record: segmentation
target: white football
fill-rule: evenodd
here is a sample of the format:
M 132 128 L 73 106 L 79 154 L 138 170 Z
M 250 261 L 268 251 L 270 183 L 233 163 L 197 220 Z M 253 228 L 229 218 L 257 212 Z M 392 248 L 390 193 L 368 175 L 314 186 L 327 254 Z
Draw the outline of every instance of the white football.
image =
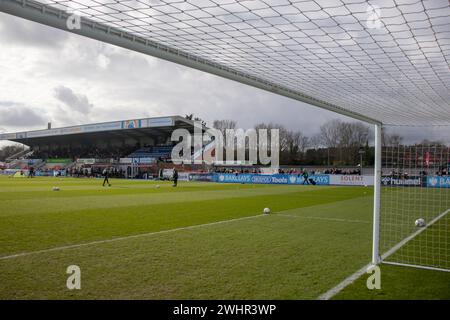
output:
M 425 220 L 422 218 L 420 218 L 416 220 L 415 223 L 416 227 L 424 227 L 425 225 Z
M 160 185 L 156 185 L 156 188 L 160 188 Z
M 60 190 L 59 187 L 53 187 L 53 191 L 59 191 Z
M 265 213 L 263 214 L 269 214 L 270 213 L 270 209 L 268 208 L 264 208 L 263 212 Z

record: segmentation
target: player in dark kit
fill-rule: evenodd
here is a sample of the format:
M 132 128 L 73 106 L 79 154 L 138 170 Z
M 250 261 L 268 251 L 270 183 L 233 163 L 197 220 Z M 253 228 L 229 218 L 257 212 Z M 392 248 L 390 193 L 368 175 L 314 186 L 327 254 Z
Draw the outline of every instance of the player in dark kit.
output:
M 177 187 L 178 175 L 178 173 L 176 169 L 174 169 L 173 172 L 173 183 L 174 181 L 173 187 Z
M 106 182 L 109 185 L 107 186 L 111 186 L 110 182 L 109 184 L 109 178 L 108 180 L 109 174 L 108 168 L 107 170 L 106 167 L 103 171 L 104 180 L 103 182 L 103 186 L 104 188 Z
M 310 184 L 309 179 L 308 180 L 309 176 L 309 175 L 307 171 L 308 170 L 304 170 L 302 174 L 303 180 L 303 185 L 306 184 Z
M 32 167 L 30 167 L 29 170 L 28 178 L 33 178 L 35 173 L 34 172 L 34 168 Z

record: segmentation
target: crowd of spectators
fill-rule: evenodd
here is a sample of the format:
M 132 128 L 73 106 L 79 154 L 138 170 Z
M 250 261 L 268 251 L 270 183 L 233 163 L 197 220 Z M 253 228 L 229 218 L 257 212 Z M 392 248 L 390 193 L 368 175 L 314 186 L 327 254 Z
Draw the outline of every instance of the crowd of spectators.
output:
M 361 170 L 359 168 L 355 169 L 346 169 L 334 168 L 330 168 L 332 169 L 327 169 L 323 171 L 323 174 L 340 175 L 359 175 L 361 174 Z
M 317 174 L 325 174 L 356 175 L 360 175 L 361 173 L 360 169 L 343 169 L 335 168 L 322 170 L 301 168 L 279 168 L 277 172 L 279 174 L 303 174 L 305 171 L 312 175 Z M 235 167 L 237 168 L 231 167 L 217 167 L 213 169 L 213 172 L 218 173 L 223 173 L 240 174 L 242 173 L 261 174 L 262 172 L 261 168 L 243 168 Z
M 105 168 L 106 167 L 102 167 L 98 166 L 99 167 L 91 166 L 93 167 L 87 166 L 83 166 L 85 167 L 81 167 L 75 168 L 77 167 L 70 168 L 66 170 L 66 175 L 72 177 L 86 177 L 90 178 L 101 177 L 102 173 Z M 125 171 L 121 169 L 114 167 L 107 167 L 108 173 L 109 171 L 109 176 L 115 178 L 125 178 Z
M 75 147 L 71 148 L 60 148 L 49 150 L 34 150 L 32 157 L 36 159 L 70 159 L 75 160 L 81 158 L 110 159 L 118 159 L 126 156 L 136 150 L 136 147 L 124 146 L 126 147 L 118 147 L 102 148 L 95 146 L 88 146 L 80 148 Z
M 258 168 L 240 168 L 220 167 L 215 167 L 213 170 L 213 172 L 217 173 L 221 173 L 240 174 L 260 174 L 261 172 L 262 171 Z

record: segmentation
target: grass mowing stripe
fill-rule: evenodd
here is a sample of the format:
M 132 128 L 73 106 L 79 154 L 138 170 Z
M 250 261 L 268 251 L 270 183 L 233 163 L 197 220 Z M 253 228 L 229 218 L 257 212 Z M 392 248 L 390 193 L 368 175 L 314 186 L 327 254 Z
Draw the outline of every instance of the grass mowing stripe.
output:
M 276 213 L 277 216 L 287 217 L 294 218 L 313 219 L 319 220 L 330 221 L 340 222 L 349 223 L 366 223 L 370 224 L 372 222 L 370 221 L 360 220 L 344 219 L 334 218 L 318 217 L 310 216 L 298 215 L 286 214 L 280 213 Z
M 143 237 L 154 236 L 174 232 L 185 230 L 190 230 L 202 227 L 204 227 L 227 223 L 235 222 L 250 219 L 265 216 L 261 214 L 260 215 L 238 218 L 234 219 L 226 220 L 203 224 L 184 227 L 141 234 L 132 235 L 128 236 L 102 240 L 94 241 L 86 243 L 76 244 L 40 250 L 29 252 L 25 252 L 11 255 L 7 256 L 1 256 L 0 260 L 5 260 L 28 256 L 31 255 L 58 251 L 83 247 L 88 246 L 107 243 L 126 240 L 134 239 Z
M 228 198 L 250 197 L 251 196 L 285 194 L 288 192 L 294 193 L 307 192 L 315 192 L 325 190 L 320 188 L 312 189 L 298 188 L 279 189 L 275 188 L 255 189 L 244 189 L 236 188 L 233 190 L 223 190 L 219 191 L 210 188 L 207 190 L 183 192 L 182 193 L 174 192 L 167 192 L 161 193 L 151 192 L 144 194 L 120 194 L 110 195 L 110 197 L 98 196 L 98 195 L 106 192 L 101 190 L 94 196 L 84 196 L 77 199 L 77 206 L 66 205 L 74 201 L 74 197 L 67 197 L 61 192 L 58 197 L 46 198 L 48 197 L 39 197 L 31 199 L 2 200 L 1 203 L 5 210 L 0 213 L 0 216 L 4 216 L 22 214 L 35 214 L 49 212 L 77 211 L 85 209 L 108 208 L 136 205 L 151 205 L 163 203 L 186 202 L 212 200 L 218 200 Z M 73 196 L 76 193 L 72 192 Z
M 195 225 L 160 231 L 115 238 L 95 241 L 91 242 L 71 245 L 40 250 L 30 252 L 26 252 L 7 256 L 0 257 L 0 260 L 4 260 L 26 256 L 34 254 L 57 251 L 76 248 L 98 244 L 107 243 L 111 242 L 137 238 L 141 237 L 150 236 L 185 230 L 195 229 L 195 228 L 211 226 L 219 224 L 227 223 L 250 219 L 265 216 L 267 216 L 263 214 L 258 215 L 227 220 L 226 220 L 203 224 Z M 283 214 L 283 212 L 289 212 L 292 210 L 285 210 L 271 215 L 277 217 L 303 218 L 308 219 L 328 221 L 338 222 L 353 223 L 372 223 L 369 221 L 357 220 L 345 219 L 333 218 L 317 217 L 298 215 L 287 214 Z
M 31 251 L 72 244 L 156 231 L 235 218 L 257 214 L 261 212 L 263 207 L 268 206 L 274 211 L 279 211 L 316 205 L 320 203 L 330 203 L 347 199 L 351 199 L 360 196 L 346 187 L 334 190 L 324 189 L 320 191 L 246 197 L 214 200 L 159 204 L 99 209 L 88 209 L 63 213 L 53 212 L 27 215 L 5 216 L 0 221 L 0 255 L 8 255 L 24 251 Z M 72 205 L 76 209 L 77 203 L 66 203 L 67 206 Z

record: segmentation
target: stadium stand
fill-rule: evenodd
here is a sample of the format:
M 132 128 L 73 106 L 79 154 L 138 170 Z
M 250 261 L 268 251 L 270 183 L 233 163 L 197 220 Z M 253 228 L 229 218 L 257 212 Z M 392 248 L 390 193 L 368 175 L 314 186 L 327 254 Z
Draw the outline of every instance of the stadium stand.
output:
M 172 147 L 173 149 L 172 145 L 167 145 L 169 146 L 150 146 L 142 148 L 139 149 L 128 155 L 128 158 L 156 158 L 169 159 L 171 155 Z

